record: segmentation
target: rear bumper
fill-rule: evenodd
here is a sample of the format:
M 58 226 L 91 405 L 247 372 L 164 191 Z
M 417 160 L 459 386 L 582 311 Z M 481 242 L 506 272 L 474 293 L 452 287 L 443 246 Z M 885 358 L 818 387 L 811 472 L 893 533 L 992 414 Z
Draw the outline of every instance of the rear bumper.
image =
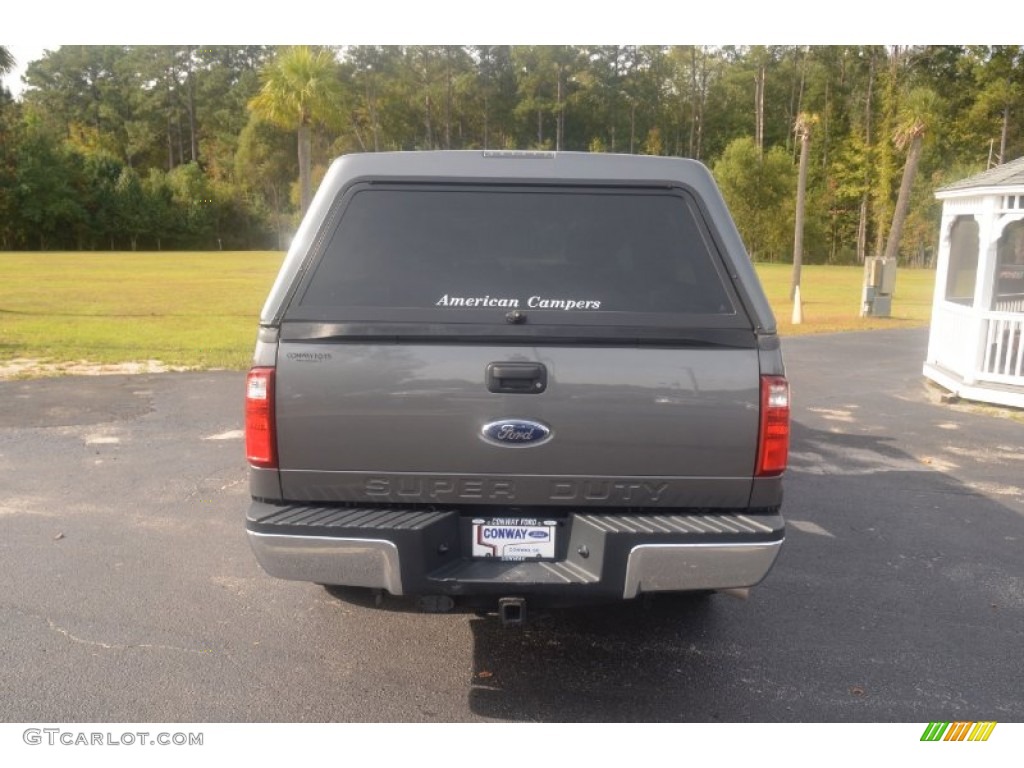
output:
M 635 597 L 641 593 L 736 588 L 754 586 L 764 578 L 774 563 L 782 544 L 780 540 L 768 542 L 702 544 L 698 543 L 680 544 L 644 544 L 634 547 L 630 552 L 625 572 L 623 597 L 627 599 Z
M 667 514 L 602 514 L 570 512 L 559 519 L 559 557 L 548 562 L 506 562 L 468 558 L 468 516 L 454 509 L 348 508 L 329 505 L 275 505 L 253 501 L 247 517 L 248 538 L 259 563 L 268 574 L 284 579 L 383 589 L 394 595 L 444 594 L 454 596 L 544 595 L 569 601 L 593 599 L 632 599 L 643 593 L 753 587 L 765 577 L 775 561 L 784 540 L 784 524 L 781 515 L 690 511 Z
M 396 595 L 403 595 L 399 550 L 393 542 L 384 540 L 345 538 L 262 533 L 249 531 L 250 544 L 259 562 L 266 572 L 278 578 L 327 584 L 379 588 Z

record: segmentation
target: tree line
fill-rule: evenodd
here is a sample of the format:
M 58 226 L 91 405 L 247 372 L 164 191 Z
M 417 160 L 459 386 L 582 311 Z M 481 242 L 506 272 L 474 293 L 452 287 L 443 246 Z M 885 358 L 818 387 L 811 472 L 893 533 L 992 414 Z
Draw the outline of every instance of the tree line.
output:
M 1024 154 L 1024 48 L 1002 46 L 359 46 L 346 48 L 241 46 L 63 46 L 28 64 L 19 101 L 0 88 L 0 249 L 282 248 L 330 160 L 343 153 L 401 150 L 498 148 L 637 153 L 697 158 L 712 168 L 754 259 L 790 261 L 793 256 L 797 189 L 801 186 L 802 235 L 796 247 L 803 262 L 851 263 L 885 252 L 887 238 L 905 262 L 926 263 L 936 242 L 939 208 L 932 195 L 936 187 Z M 0 71 L 11 67 L 6 49 L 0 47 Z

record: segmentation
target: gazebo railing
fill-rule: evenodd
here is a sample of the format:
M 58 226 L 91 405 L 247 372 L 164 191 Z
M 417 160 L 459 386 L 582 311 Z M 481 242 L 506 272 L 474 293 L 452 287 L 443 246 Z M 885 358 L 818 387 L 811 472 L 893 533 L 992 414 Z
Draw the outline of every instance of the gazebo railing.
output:
M 1024 312 L 1024 294 L 1001 296 L 995 299 L 995 310 L 1001 312 Z
M 933 313 L 929 352 L 929 361 L 959 376 L 966 382 L 980 382 L 1024 388 L 1024 312 L 1006 311 L 992 311 L 977 313 L 974 309 L 945 301 Z
M 990 312 L 985 315 L 984 321 L 987 325 L 986 338 L 982 365 L 977 378 L 998 383 L 1017 385 L 1024 385 L 1024 314 L 1013 312 Z

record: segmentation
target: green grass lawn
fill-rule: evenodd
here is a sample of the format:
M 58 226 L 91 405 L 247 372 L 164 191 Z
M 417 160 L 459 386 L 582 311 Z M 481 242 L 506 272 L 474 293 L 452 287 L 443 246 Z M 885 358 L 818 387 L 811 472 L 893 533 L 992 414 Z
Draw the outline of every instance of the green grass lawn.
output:
M 254 345 L 258 314 L 282 260 L 281 252 L 65 253 L 0 253 L 0 363 L 22 358 L 59 363 L 68 362 L 115 363 L 157 360 L 171 367 L 245 369 Z M 893 306 L 893 318 L 859 319 L 861 267 L 806 266 L 802 273 L 803 325 L 791 326 L 792 303 L 788 300 L 790 265 L 757 265 L 783 335 L 926 325 L 929 319 L 934 271 L 900 269 Z
M 934 270 L 898 268 L 891 318 L 859 318 L 862 290 L 863 266 L 803 266 L 801 273 L 801 291 L 803 324 L 792 326 L 793 302 L 789 300 L 792 266 L 787 264 L 757 264 L 756 268 L 776 317 L 780 333 L 785 336 L 802 334 L 889 328 L 925 327 L 930 322 L 935 274 Z
M 170 366 L 245 369 L 252 354 L 259 311 L 284 256 L 281 252 L 45 253 L 0 253 L 0 362 L 25 357 L 55 362 L 80 361 L 103 363 L 158 360 Z

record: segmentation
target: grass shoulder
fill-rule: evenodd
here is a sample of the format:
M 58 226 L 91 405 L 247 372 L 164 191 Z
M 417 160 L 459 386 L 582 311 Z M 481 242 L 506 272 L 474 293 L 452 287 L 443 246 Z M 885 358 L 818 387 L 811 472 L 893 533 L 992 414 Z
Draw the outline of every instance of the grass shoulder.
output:
M 190 369 L 243 369 L 249 362 L 260 307 L 284 258 L 281 252 L 76 252 L 6 253 L 0 253 L 0 270 L 6 277 L 0 284 L 0 364 L 20 359 L 39 361 L 42 372 L 46 365 L 131 363 Z

